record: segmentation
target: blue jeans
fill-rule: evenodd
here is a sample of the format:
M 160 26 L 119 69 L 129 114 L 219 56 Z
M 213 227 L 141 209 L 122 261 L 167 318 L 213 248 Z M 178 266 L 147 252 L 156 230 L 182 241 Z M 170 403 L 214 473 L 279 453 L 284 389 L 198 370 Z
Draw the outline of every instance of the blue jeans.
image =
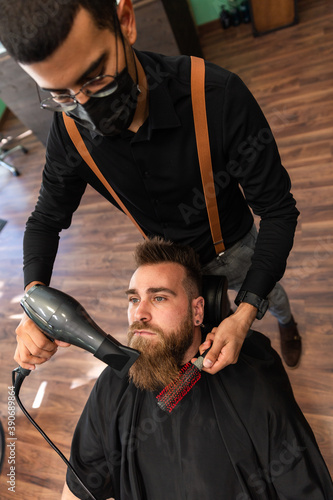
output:
M 257 231 L 254 224 L 252 228 L 246 236 L 224 252 L 222 256 L 216 258 L 203 267 L 203 274 L 214 275 L 224 275 L 228 280 L 228 288 L 238 292 L 246 276 L 248 270 L 251 264 L 251 258 L 254 252 L 257 236 Z M 269 304 L 269 311 L 281 324 L 285 324 L 291 321 L 292 317 L 288 296 L 280 283 L 277 283 L 267 297 Z

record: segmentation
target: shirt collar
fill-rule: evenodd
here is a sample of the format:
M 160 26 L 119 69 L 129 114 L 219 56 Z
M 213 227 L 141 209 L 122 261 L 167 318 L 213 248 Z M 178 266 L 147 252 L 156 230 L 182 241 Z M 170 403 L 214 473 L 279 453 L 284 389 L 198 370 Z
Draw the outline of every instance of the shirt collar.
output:
M 156 53 L 153 59 L 149 53 L 134 50 L 145 72 L 147 80 L 149 91 L 148 97 L 149 101 L 149 112 L 147 120 L 136 134 L 127 130 L 120 133 L 122 138 L 130 138 L 135 142 L 139 142 L 151 139 L 152 130 L 159 130 L 174 128 L 181 126 L 180 120 L 176 112 L 173 100 L 169 90 L 168 85 L 171 76 L 169 72 L 165 71 L 161 60 Z M 96 137 L 97 133 L 90 131 L 92 138 Z

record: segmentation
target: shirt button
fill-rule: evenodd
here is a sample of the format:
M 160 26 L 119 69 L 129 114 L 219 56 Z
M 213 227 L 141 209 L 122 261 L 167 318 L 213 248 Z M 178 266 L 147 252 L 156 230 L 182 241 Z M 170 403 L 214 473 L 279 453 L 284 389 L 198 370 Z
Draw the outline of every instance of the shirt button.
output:
M 145 171 L 143 174 L 144 179 L 145 178 L 149 178 L 150 176 L 150 175 L 149 171 Z

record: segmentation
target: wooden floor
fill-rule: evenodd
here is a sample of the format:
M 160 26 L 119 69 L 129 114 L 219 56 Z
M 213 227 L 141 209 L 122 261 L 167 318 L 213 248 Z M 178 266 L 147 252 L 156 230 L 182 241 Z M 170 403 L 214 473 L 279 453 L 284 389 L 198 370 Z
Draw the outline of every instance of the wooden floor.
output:
M 333 167 L 333 2 L 329 0 L 299 0 L 300 24 L 262 37 L 253 38 L 249 24 L 223 31 L 219 30 L 204 36 L 202 42 L 206 58 L 239 74 L 249 87 L 261 105 L 276 136 L 283 162 L 290 174 L 301 215 L 296 234 L 295 243 L 283 282 L 288 291 L 304 344 L 304 352 L 300 367 L 289 372 L 296 398 L 312 427 L 329 469 L 333 474 L 333 235 Z M 132 251 L 140 237 L 123 215 L 118 213 L 89 188 L 69 230 L 63 234 L 52 285 L 65 291 L 80 301 L 103 329 L 125 342 L 126 320 L 126 299 L 122 296 L 133 268 Z M 16 365 L 12 358 L 16 343 L 14 331 L 21 315 L 19 301 L 22 294 L 21 245 L 25 221 L 32 209 L 38 192 L 44 155 L 43 147 L 33 135 L 23 141 L 30 151 L 27 155 L 15 154 L 10 159 L 20 169 L 21 177 L 14 177 L 0 168 L 0 218 L 8 221 L 0 233 L 0 316 L 1 320 L 0 341 L 0 416 L 5 429 L 6 445 L 10 442 L 7 426 L 7 389 L 11 384 L 11 371 Z M 94 382 L 103 366 L 88 353 L 72 347 L 60 350 L 54 358 L 29 376 L 22 386 L 21 399 L 38 423 L 67 456 L 75 423 Z M 0 483 L 0 497 L 4 500 L 16 499 L 55 500 L 60 498 L 66 467 L 17 408 L 16 412 L 15 447 L 16 495 L 8 489 L 9 451 L 8 447 Z M 255 326 L 271 338 L 274 346 L 279 351 L 277 328 L 273 318 L 268 316 Z M 1 133 L 19 134 L 25 128 L 9 114 L 2 125 Z M 39 407 L 32 408 L 38 389 L 46 382 L 45 394 Z

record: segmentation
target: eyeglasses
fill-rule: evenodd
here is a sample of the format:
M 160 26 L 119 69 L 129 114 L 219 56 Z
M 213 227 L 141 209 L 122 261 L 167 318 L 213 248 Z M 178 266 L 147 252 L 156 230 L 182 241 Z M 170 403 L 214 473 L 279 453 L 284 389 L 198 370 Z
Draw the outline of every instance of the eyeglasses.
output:
M 56 112 L 59 111 L 70 111 L 76 108 L 78 103 L 76 97 L 77 95 L 81 93 L 90 98 L 101 98 L 109 95 L 115 92 L 118 88 L 118 84 L 114 76 L 106 75 L 101 75 L 86 82 L 76 94 L 56 94 L 44 99 L 41 99 L 39 88 L 37 87 L 40 103 L 40 108 Z

